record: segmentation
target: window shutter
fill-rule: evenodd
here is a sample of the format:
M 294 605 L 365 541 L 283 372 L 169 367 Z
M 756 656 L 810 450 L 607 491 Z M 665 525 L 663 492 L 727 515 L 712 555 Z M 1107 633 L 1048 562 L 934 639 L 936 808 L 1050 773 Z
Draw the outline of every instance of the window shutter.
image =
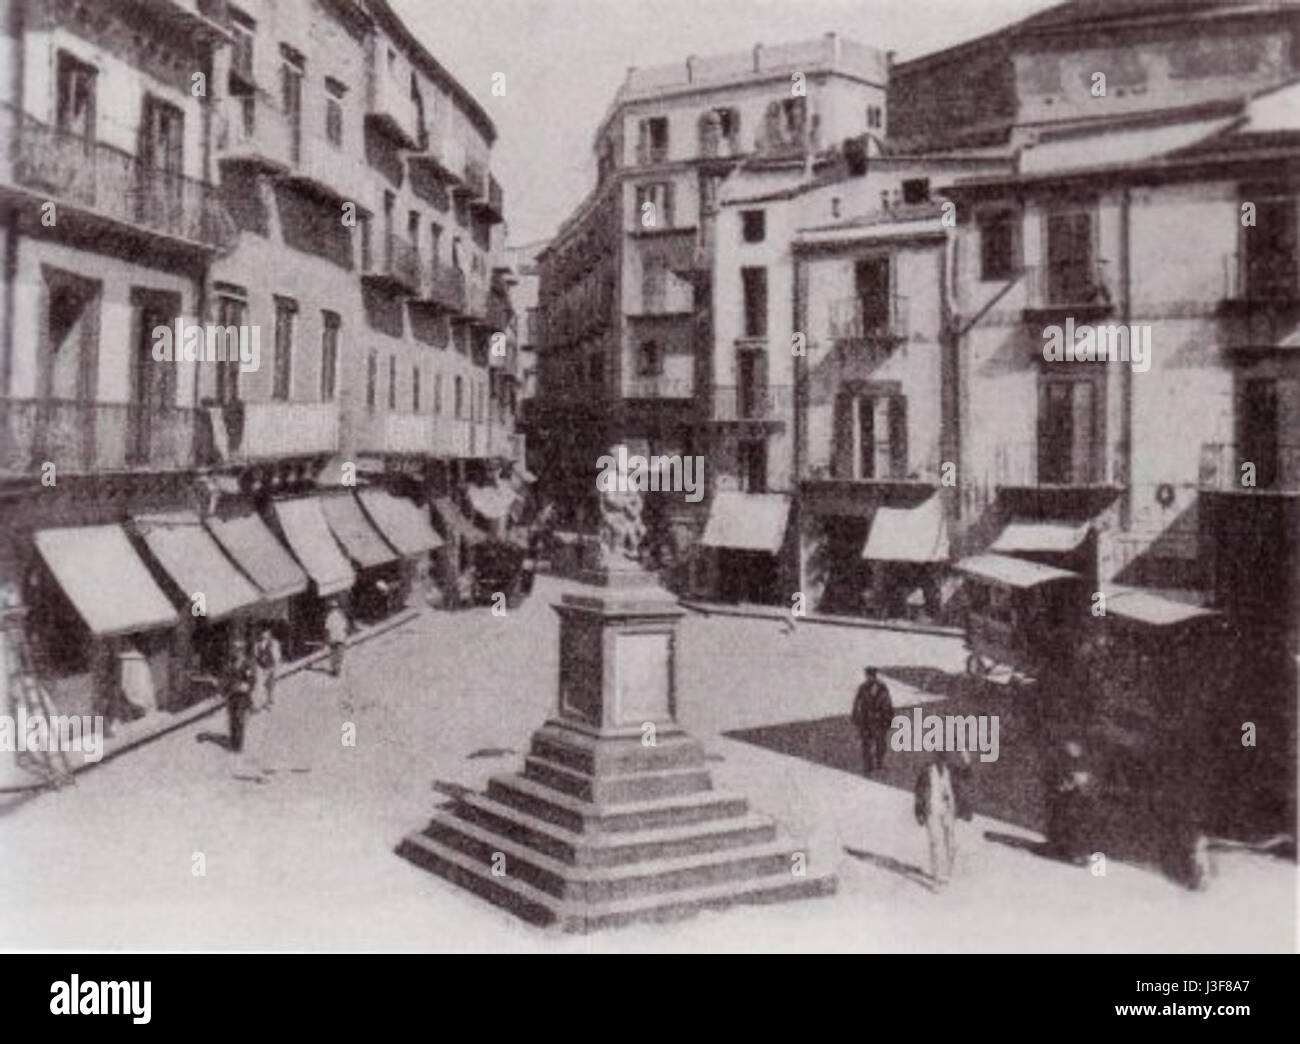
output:
M 854 437 L 853 426 L 853 397 L 848 392 L 841 392 L 836 398 L 834 407 L 833 438 L 831 469 L 833 478 L 840 479 L 853 478 Z

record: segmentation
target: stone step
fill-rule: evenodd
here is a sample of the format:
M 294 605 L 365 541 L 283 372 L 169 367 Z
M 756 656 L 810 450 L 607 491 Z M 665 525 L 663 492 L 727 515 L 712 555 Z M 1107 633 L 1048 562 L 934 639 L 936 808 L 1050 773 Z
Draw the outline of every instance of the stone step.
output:
M 720 909 L 739 904 L 757 904 L 831 895 L 836 891 L 836 879 L 828 873 L 801 877 L 783 874 L 713 884 L 661 894 L 599 903 L 581 903 L 559 900 L 514 877 L 492 877 L 489 868 L 459 851 L 421 834 L 412 834 L 399 845 L 398 853 L 413 863 L 431 871 L 535 925 L 558 927 L 568 932 L 584 932 L 641 921 L 671 921 L 691 916 L 704 909 Z
M 594 738 L 579 732 L 549 725 L 532 734 L 530 753 L 584 775 L 613 775 L 704 767 L 706 760 L 704 749 L 697 741 L 683 733 L 658 735 L 653 746 L 646 746 L 639 736 L 597 743 Z
M 737 792 L 710 790 L 622 804 L 616 807 L 599 807 L 516 773 L 507 777 L 493 777 L 488 783 L 488 797 L 554 824 L 579 833 L 619 832 L 688 824 L 743 815 L 748 811 L 748 800 Z
M 489 797 L 472 793 L 459 798 L 453 814 L 565 863 L 595 866 L 609 866 L 646 860 L 672 858 L 774 841 L 777 827 L 771 818 L 755 813 L 748 813 L 732 819 L 722 819 L 630 832 L 581 834 L 553 824 Z
M 572 866 L 521 845 L 503 835 L 441 811 L 434 814 L 423 834 L 474 858 L 490 869 L 494 862 L 504 866 L 505 876 L 516 876 L 536 888 L 559 899 L 604 902 L 736 880 L 791 872 L 793 852 L 806 850 L 779 840 L 715 852 L 611 866 Z
M 525 759 L 525 776 L 569 795 L 603 805 L 613 805 L 711 790 L 711 776 L 706 768 L 671 769 L 614 776 L 593 776 L 576 771 L 546 758 L 528 754 Z

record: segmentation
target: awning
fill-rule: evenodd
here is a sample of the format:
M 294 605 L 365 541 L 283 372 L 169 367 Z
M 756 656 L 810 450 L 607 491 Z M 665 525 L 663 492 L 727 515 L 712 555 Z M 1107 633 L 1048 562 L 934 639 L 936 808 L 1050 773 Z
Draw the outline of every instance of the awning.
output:
M 921 504 L 911 508 L 880 507 L 872 520 L 870 532 L 861 556 L 868 560 L 919 563 L 947 562 L 949 555 L 949 541 L 940 496 L 936 493 Z
M 432 502 L 433 507 L 445 530 L 445 534 L 449 539 L 460 538 L 471 544 L 481 543 L 486 539 L 486 535 L 469 520 L 448 497 L 437 497 Z
M 1060 522 L 1012 522 L 1005 527 L 991 547 L 991 551 L 999 553 L 1069 553 L 1077 550 L 1089 534 L 1089 523 L 1076 524 Z
M 366 518 L 354 496 L 346 492 L 320 496 L 319 501 L 328 526 L 353 562 L 360 568 L 371 568 L 395 561 L 398 556 L 394 550 L 380 535 Z
M 230 561 L 193 512 L 168 513 L 133 518 L 135 528 L 154 558 L 190 602 L 200 593 L 203 597 L 203 607 L 208 620 L 217 620 L 260 603 L 263 595 Z M 185 611 L 193 611 L 190 605 Z
M 1207 620 L 1220 615 L 1215 611 L 1170 599 L 1143 591 L 1128 589 L 1113 591 L 1104 589 L 1107 616 L 1117 616 L 1146 625 L 1156 627 L 1173 626 L 1195 620 Z
M 267 600 L 285 599 L 305 591 L 309 583 L 309 578 L 282 543 L 276 537 L 257 514 L 249 514 L 228 519 L 222 519 L 212 516 L 205 521 L 208 530 L 225 551 L 258 586 Z
M 467 494 L 474 511 L 490 521 L 496 521 L 507 517 L 518 496 L 514 490 L 504 486 L 472 486 L 467 489 Z
M 1065 579 L 1080 579 L 1080 575 L 1074 572 L 997 554 L 983 554 L 960 560 L 955 568 L 968 575 L 1013 587 L 1027 589 L 1049 582 Z
M 699 542 L 702 546 L 739 550 L 761 551 L 774 554 L 779 551 L 784 541 L 788 523 L 790 504 L 788 496 L 783 494 L 765 494 L 725 491 L 715 494 L 704 533 Z
M 179 618 L 172 605 L 132 546 L 121 525 L 104 525 L 40 530 L 35 535 L 36 547 L 57 581 L 91 631 L 102 636 L 150 630 L 175 624 Z
M 314 582 L 319 596 L 324 597 L 348 590 L 355 583 L 355 574 L 332 536 L 316 497 L 305 497 L 274 502 L 273 511 L 292 552 Z
M 389 542 L 404 556 L 417 556 L 442 546 L 443 542 L 431 525 L 425 512 L 408 499 L 394 496 L 381 489 L 365 489 L 358 492 L 358 496 L 370 519 Z

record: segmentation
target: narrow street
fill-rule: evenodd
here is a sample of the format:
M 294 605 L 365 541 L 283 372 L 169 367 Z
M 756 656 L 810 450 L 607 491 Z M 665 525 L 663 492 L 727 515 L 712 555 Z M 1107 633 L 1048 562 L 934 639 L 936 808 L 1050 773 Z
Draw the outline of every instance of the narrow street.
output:
M 945 893 L 933 893 L 914 869 L 926 863 L 924 835 L 912 819 L 911 770 L 893 752 L 879 783 L 848 770 L 857 745 L 846 715 L 864 663 L 880 665 L 897 706 L 937 702 L 935 679 L 961 671 L 965 648 L 954 638 L 805 624 L 790 634 L 769 620 L 687 615 L 681 626 L 679 718 L 708 746 L 716 786 L 739 790 L 807 843 L 813 864 L 835 866 L 841 885 L 836 897 L 785 906 L 742 908 L 669 925 L 644 925 L 583 938 L 544 933 L 398 858 L 392 850 L 450 792 L 484 786 L 488 775 L 513 771 L 554 700 L 558 625 L 550 607 L 564 583 L 540 577 L 532 599 L 503 619 L 481 610 L 452 614 L 433 611 L 351 650 L 343 681 L 310 669 L 282 680 L 273 713 L 252 718 L 246 754 L 236 758 L 210 738 L 225 735 L 225 715 L 209 717 L 79 775 L 75 786 L 36 798 L 0 817 L 0 883 L 7 900 L 0 936 L 2 948 L 496 950 L 775 950 L 1290 951 L 1295 898 L 1291 863 L 1261 856 L 1222 853 L 1209 891 L 1191 894 L 1150 871 L 1110 861 L 1105 877 L 1042 859 L 1015 841 L 1036 836 L 1019 825 L 979 816 L 961 832 L 955 881 Z M 1014 773 L 1018 738 L 1008 725 L 1001 740 L 998 773 Z M 356 747 L 341 743 L 346 723 L 356 725 Z M 205 874 L 193 873 L 200 852 Z

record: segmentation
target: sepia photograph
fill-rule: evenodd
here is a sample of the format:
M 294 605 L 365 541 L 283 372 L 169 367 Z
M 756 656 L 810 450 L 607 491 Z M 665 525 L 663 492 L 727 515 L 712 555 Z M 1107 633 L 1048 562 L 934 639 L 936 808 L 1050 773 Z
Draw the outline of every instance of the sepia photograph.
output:
M 1296 804 L 1300 691 L 1300 0 L 0 0 L 0 951 L 12 954 L 814 954 L 1293 955 L 1299 950 Z M 1099 998 L 1107 1015 L 1250 1016 L 1248 977 L 1220 959 L 1200 981 L 1155 960 Z M 64 961 L 40 986 L 38 1009 L 153 1024 L 162 982 Z

